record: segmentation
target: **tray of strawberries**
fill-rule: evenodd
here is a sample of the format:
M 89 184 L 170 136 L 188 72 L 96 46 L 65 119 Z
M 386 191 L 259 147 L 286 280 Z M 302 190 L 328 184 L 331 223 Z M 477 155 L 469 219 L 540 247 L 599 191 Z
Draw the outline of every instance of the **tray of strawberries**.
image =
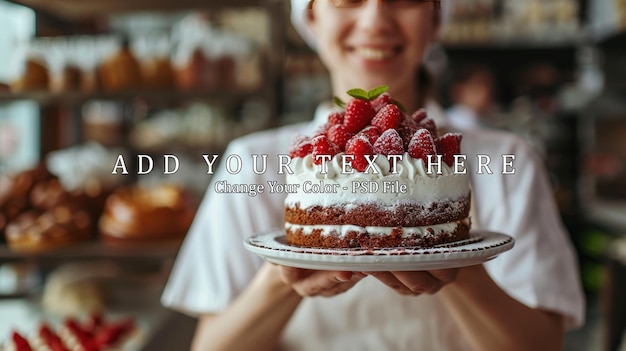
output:
M 88 351 L 102 351 L 127 350 L 127 345 L 137 329 L 136 321 L 132 318 L 126 318 L 118 320 L 108 320 L 100 313 L 93 313 L 83 321 L 73 318 L 67 318 L 56 328 L 46 322 L 41 322 L 37 329 L 27 334 L 13 331 L 9 339 L 0 346 L 0 351 L 35 351 L 39 350 L 60 351 L 71 351 L 75 350 Z

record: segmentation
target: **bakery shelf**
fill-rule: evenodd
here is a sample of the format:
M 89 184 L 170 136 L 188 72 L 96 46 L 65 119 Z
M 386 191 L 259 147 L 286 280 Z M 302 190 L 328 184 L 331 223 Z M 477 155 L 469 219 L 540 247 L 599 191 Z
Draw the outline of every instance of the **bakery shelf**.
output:
M 209 9 L 215 9 L 229 7 L 248 7 L 259 6 L 266 2 L 266 0 L 91 0 L 87 1 L 81 0 L 10 0 L 11 2 L 32 8 L 36 11 L 45 13 L 55 17 L 70 20 L 78 20 L 87 18 L 100 17 L 118 13 L 148 11 L 175 11 Z
M 118 261 L 137 261 L 156 260 L 173 259 L 176 255 L 181 243 L 148 243 L 141 245 L 115 246 L 96 241 L 89 241 L 39 253 L 25 253 L 13 251 L 7 245 L 0 245 L 0 263 L 24 261 L 25 260 L 34 261 L 40 263 L 62 263 L 70 261 L 85 260 L 111 259 Z
M 569 39 L 557 40 L 525 40 L 521 39 L 503 40 L 467 42 L 443 42 L 442 44 L 446 49 L 453 50 L 549 50 L 569 48 L 575 48 L 582 42 L 582 38 L 567 38 Z
M 606 48 L 612 48 L 619 49 L 623 51 L 626 47 L 626 25 L 623 27 L 597 34 L 595 40 L 597 44 L 601 47 Z
M 91 93 L 83 92 L 72 92 L 54 93 L 45 91 L 33 92 L 14 93 L 0 92 L 0 102 L 10 102 L 24 100 L 31 100 L 43 104 L 63 103 L 72 104 L 96 99 L 105 100 L 126 100 L 138 98 L 142 98 L 154 101 L 175 100 L 173 101 L 190 100 L 219 100 L 223 102 L 235 102 L 258 96 L 262 96 L 263 92 L 259 90 L 232 90 L 210 91 L 195 90 L 191 91 L 180 90 L 129 90 L 127 91 L 105 92 L 95 92 Z

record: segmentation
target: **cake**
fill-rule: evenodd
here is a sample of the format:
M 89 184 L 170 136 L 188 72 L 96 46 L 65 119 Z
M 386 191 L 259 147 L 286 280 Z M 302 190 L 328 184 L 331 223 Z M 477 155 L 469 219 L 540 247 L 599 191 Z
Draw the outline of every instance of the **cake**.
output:
M 286 188 L 290 190 L 285 200 L 285 231 L 288 244 L 302 247 L 345 248 L 426 247 L 467 239 L 469 235 L 470 188 L 468 175 L 461 172 L 462 166 L 455 172 L 455 155 L 460 154 L 461 134 L 449 133 L 439 136 L 433 119 L 422 109 L 408 116 L 386 92 L 386 87 L 380 87 L 370 91 L 355 89 L 347 92 L 354 98 L 346 104 L 336 100 L 344 109 L 330 113 L 327 122 L 311 136 L 296 136 L 289 150 L 291 160 L 290 167 L 293 173 L 286 176 Z

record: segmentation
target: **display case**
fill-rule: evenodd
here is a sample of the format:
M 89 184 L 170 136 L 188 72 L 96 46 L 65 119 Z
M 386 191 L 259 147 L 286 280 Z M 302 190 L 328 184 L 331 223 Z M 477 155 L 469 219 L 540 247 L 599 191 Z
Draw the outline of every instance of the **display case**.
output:
M 231 29 L 245 29 L 249 24 L 238 26 L 236 16 L 241 13 L 244 22 L 261 13 L 263 30 L 248 28 L 255 35 L 254 56 L 246 56 L 242 61 L 244 71 L 236 73 L 246 79 L 243 83 L 235 77 L 223 76 L 233 66 L 231 60 L 208 56 L 212 60 L 202 60 L 196 52 L 190 51 L 186 67 L 178 65 L 181 79 L 166 87 L 151 85 L 88 89 L 81 85 L 64 85 L 62 89 L 53 89 L 51 85 L 28 89 L 0 90 L 0 105 L 6 106 L 25 101 L 38 108 L 40 161 L 50 168 L 50 159 L 60 152 L 69 152 L 67 159 L 72 162 L 69 173 L 80 173 L 86 168 L 98 168 L 96 164 L 80 160 L 95 140 L 99 151 L 123 155 L 129 162 L 130 174 L 112 188 L 101 188 L 109 197 L 124 189 L 120 199 L 146 196 L 135 193 L 134 187 L 173 182 L 186 187 L 185 195 L 165 189 L 155 191 L 148 187 L 151 197 L 143 208 L 127 208 L 131 211 L 144 211 L 152 204 L 166 201 L 164 208 L 157 208 L 146 218 L 156 222 L 164 211 L 171 211 L 170 199 L 180 197 L 196 206 L 210 178 L 205 171 L 181 172 L 168 178 L 162 174 L 139 176 L 135 170 L 138 155 L 155 158 L 155 168 L 164 154 L 177 154 L 182 163 L 189 159 L 204 166 L 202 155 L 220 153 L 231 139 L 246 133 L 282 124 L 283 59 L 285 27 L 287 22 L 285 2 L 272 0 L 200 1 L 53 1 L 12 1 L 32 8 L 37 14 L 37 38 L 48 51 L 53 44 L 66 49 L 73 43 L 117 38 L 122 49 L 126 40 L 132 44 L 135 39 L 106 31 L 114 27 L 101 25 L 112 16 L 137 14 L 141 12 L 160 13 L 183 11 L 188 14 L 201 12 L 207 20 L 220 26 L 219 34 Z M 143 240 L 133 244 L 103 239 L 100 223 L 104 212 L 92 216 L 88 237 L 44 250 L 20 250 L 0 239 L 0 314 L 14 317 L 0 324 L 0 345 L 10 337 L 9 330 L 14 329 L 25 335 L 35 333 L 41 321 L 47 321 L 54 329 L 67 327 L 66 320 L 43 303 L 51 293 L 50 286 L 59 277 L 58 270 L 76 269 L 86 280 L 77 285 L 63 277 L 60 283 L 69 294 L 62 295 L 79 305 L 107 293 L 103 300 L 105 317 L 112 320 L 127 317 L 134 317 L 139 339 L 129 350 L 138 350 L 155 344 L 154 333 L 171 321 L 173 314 L 160 306 L 159 297 L 181 242 L 181 237 L 170 240 Z M 34 226 L 51 219 L 55 229 L 61 216 L 71 222 L 90 207 L 38 208 L 33 202 L 35 182 L 27 186 L 29 190 L 16 195 L 12 189 L 17 189 L 14 175 L 26 171 L 12 172 L 9 183 L 3 169 L 0 202 L 0 212 L 20 202 L 23 213 L 36 210 Z M 206 68 L 208 61 L 213 65 L 205 81 L 197 81 L 201 74 L 193 74 L 192 69 Z M 87 308 L 82 311 L 72 310 L 80 322 L 91 312 Z M 0 234 L 4 238 L 7 217 L 0 216 Z M 63 78 L 72 83 L 73 71 L 63 71 Z M 52 189 L 53 178 L 46 178 L 42 188 Z M 65 299 L 57 295 L 52 300 L 63 306 Z M 245 84 L 255 75 L 259 77 L 257 84 Z M 107 168 L 114 169 L 115 161 L 106 160 Z M 195 209 L 183 213 L 189 220 Z M 10 200 L 4 201 L 7 185 Z M 178 345 L 184 345 L 190 340 L 179 340 Z M 94 71 L 100 75 L 102 63 Z M 249 70 L 255 64 L 259 73 Z M 200 176 L 191 179 L 190 172 Z M 111 71 L 121 71 L 120 65 Z M 170 335 L 169 339 L 176 340 L 176 335 Z M 11 221 L 18 219 L 13 213 Z M 56 234 L 68 235 L 67 231 Z M 142 227 L 150 226 L 144 221 Z

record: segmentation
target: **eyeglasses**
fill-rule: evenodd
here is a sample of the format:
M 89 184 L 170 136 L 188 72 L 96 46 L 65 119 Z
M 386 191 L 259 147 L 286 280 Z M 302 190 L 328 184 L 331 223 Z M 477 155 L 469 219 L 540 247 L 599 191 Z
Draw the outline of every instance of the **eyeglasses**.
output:
M 408 8 L 426 3 L 433 2 L 436 10 L 440 10 L 440 0 L 378 0 L 393 7 L 400 8 Z M 328 0 L 334 7 L 339 8 L 355 8 L 363 6 L 368 0 Z M 309 8 L 313 7 L 312 6 L 313 0 L 309 1 Z

